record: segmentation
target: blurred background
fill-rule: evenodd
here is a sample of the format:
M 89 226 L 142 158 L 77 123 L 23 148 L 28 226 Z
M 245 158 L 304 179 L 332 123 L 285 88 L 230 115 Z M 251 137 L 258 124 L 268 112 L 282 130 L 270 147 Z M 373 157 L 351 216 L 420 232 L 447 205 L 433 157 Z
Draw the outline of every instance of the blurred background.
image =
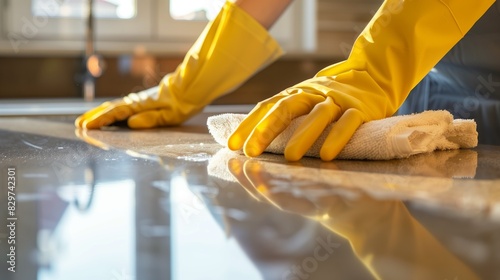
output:
M 0 0 L 0 103 L 7 104 L 17 101 L 48 102 L 60 100 L 90 101 L 118 97 L 157 85 L 164 75 L 174 70 L 208 21 L 215 16 L 225 1 L 219 0 L 54 0 Z M 313 75 L 324 66 L 337 62 L 347 56 L 353 41 L 380 5 L 381 0 L 296 0 L 273 28 L 272 33 L 287 52 L 283 58 L 255 76 L 232 94 L 215 101 L 216 104 L 250 104 L 255 103 Z M 92 3 L 92 21 L 89 20 L 90 3 Z

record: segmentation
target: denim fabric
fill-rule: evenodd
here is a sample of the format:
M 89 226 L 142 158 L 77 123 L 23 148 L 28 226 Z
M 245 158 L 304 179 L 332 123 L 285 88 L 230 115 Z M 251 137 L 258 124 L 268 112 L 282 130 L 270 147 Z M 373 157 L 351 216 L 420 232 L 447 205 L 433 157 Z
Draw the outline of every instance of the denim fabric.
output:
M 449 111 L 457 118 L 473 119 L 477 122 L 479 135 L 479 143 L 483 144 L 500 145 L 500 77 L 497 75 L 472 71 L 469 75 L 475 76 L 476 82 L 466 87 L 459 84 L 453 79 L 452 80 L 435 69 L 432 70 L 412 91 L 405 102 L 398 111 L 398 114 L 406 114 L 420 112 L 427 110 L 433 110 L 444 109 Z M 467 77 L 471 81 L 474 79 Z

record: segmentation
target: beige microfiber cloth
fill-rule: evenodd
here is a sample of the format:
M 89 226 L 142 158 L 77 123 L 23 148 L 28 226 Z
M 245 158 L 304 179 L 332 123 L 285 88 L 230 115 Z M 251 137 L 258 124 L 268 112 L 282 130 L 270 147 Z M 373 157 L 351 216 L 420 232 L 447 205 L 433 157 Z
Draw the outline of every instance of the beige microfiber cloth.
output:
M 338 156 L 337 159 L 354 159 L 385 160 L 399 158 L 406 158 L 412 155 L 429 152 L 436 150 L 446 150 L 464 148 L 472 148 L 477 146 L 478 138 L 475 120 L 454 119 L 448 111 L 426 111 L 418 114 L 396 116 L 368 122 L 362 125 L 356 132 Z M 223 114 L 214 116 L 208 118 L 207 123 L 210 132 L 216 142 L 226 147 L 228 138 L 246 115 L 242 114 Z M 265 151 L 277 154 L 283 154 L 286 144 L 295 130 L 305 117 L 303 116 L 293 120 L 289 126 L 273 141 Z M 319 157 L 319 151 L 332 125 L 329 125 L 305 155 L 312 157 Z

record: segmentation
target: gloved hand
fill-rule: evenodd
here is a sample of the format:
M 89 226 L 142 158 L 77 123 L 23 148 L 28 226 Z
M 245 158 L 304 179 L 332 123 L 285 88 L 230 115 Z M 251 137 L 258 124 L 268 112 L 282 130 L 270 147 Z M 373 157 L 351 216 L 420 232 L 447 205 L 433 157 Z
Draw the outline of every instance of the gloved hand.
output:
M 284 130 L 294 118 L 302 115 L 309 114 L 289 141 L 285 150 L 285 159 L 293 161 L 300 159 L 330 122 L 336 121 L 320 152 L 321 158 L 326 161 L 334 159 L 362 123 L 391 116 L 395 113 L 411 90 L 432 68 L 465 34 L 480 17 L 496 1 L 492 0 L 475 1 L 449 0 L 436 1 L 432 0 L 386 0 L 355 42 L 350 55 L 347 60 L 323 69 L 313 78 L 298 84 L 270 98 L 259 103 L 233 133 L 228 141 L 228 147 L 233 150 L 243 149 L 246 155 L 252 157 L 260 155 L 276 136 Z
M 80 116 L 75 122 L 76 126 L 91 129 L 102 127 L 117 121 L 128 119 L 128 125 L 132 128 L 148 128 L 160 126 L 178 125 L 202 110 L 210 102 L 240 85 L 259 70 L 279 57 L 283 53 L 278 44 L 259 23 L 237 6 L 227 1 L 216 19 L 210 22 L 174 73 L 166 75 L 162 80 L 159 86 L 137 93 L 132 93 L 123 98 L 104 103 Z

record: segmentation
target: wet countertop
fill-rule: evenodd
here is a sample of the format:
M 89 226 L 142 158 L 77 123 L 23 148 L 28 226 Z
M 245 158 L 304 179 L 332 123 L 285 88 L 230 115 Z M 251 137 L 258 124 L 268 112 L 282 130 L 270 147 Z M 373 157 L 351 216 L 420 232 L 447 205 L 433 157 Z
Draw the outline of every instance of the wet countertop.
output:
M 306 158 L 294 163 L 286 162 L 282 156 L 267 154 L 253 159 L 228 151 L 213 141 L 205 126 L 207 114 L 201 114 L 182 127 L 134 131 L 121 127 L 87 131 L 75 129 L 70 118 L 45 120 L 40 118 L 0 118 L 0 206 L 1 279 L 11 280 L 102 279 L 108 280 L 157 279 L 448 279 L 500 279 L 500 147 L 482 146 L 468 150 L 443 151 L 414 156 L 407 159 L 386 161 L 341 161 L 323 162 L 318 159 Z M 8 181 L 15 176 L 15 188 Z

